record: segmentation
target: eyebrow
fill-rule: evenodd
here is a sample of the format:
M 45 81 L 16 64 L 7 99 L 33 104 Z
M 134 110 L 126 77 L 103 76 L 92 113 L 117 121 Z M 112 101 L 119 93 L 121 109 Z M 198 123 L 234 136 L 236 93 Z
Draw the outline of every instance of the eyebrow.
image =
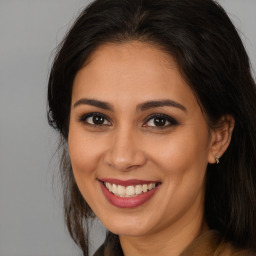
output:
M 177 108 L 183 110 L 185 112 L 187 112 L 187 109 L 181 104 L 175 101 L 169 99 L 165 99 L 163 100 L 149 101 L 138 105 L 137 110 L 144 111 L 153 108 L 159 107 L 163 107 L 168 106 Z
M 136 109 L 138 111 L 145 111 L 152 108 L 163 107 L 167 106 L 172 107 L 174 107 L 182 110 L 187 113 L 187 109 L 181 104 L 175 101 L 169 99 L 165 99 L 163 100 L 159 100 L 149 101 L 139 104 Z M 88 105 L 100 108 L 111 111 L 114 111 L 114 107 L 110 104 L 106 102 L 100 100 L 83 98 L 79 100 L 72 106 L 75 107 L 76 107 L 80 105 Z
M 115 110 L 114 109 L 112 105 L 106 102 L 94 99 L 91 99 L 83 98 L 79 100 L 74 104 L 73 108 L 74 107 L 76 107 L 80 105 L 89 105 L 100 108 L 111 111 Z

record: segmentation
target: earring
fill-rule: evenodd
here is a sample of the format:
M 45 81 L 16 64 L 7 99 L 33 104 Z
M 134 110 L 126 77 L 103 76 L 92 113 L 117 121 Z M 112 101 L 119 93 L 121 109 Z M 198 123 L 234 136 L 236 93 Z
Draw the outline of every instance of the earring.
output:
M 215 156 L 216 164 L 219 164 L 220 160 L 219 161 L 219 156 L 217 155 Z

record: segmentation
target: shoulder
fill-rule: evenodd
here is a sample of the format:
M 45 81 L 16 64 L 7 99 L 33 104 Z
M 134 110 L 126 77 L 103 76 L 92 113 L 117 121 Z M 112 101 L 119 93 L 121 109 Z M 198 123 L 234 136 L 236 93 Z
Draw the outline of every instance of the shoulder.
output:
M 191 243 L 184 251 L 180 256 L 256 256 L 256 254 L 252 252 L 238 248 L 231 244 L 231 243 L 224 240 L 222 235 L 217 231 L 213 230 L 210 230 L 200 236 Z
M 191 243 L 179 256 L 256 256 L 256 253 L 251 252 L 246 250 L 240 249 L 232 245 L 231 243 L 224 240 L 222 235 L 217 231 L 213 230 L 209 230 L 200 236 Z M 109 232 L 104 243 L 100 246 L 93 256 L 123 256 L 123 253 L 120 244 L 118 236 L 113 234 Z
M 223 242 L 223 240 L 217 248 L 214 255 L 213 256 L 247 256 L 256 256 L 256 254 L 247 250 L 241 249 L 234 246 L 231 243 L 227 242 Z

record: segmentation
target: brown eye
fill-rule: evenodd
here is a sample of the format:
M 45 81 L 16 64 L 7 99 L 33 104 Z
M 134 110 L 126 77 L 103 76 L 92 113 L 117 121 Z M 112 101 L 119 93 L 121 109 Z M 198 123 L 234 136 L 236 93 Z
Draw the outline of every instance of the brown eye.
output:
M 105 118 L 101 116 L 93 116 L 92 119 L 93 124 L 100 125 L 104 124 Z
M 157 117 L 158 118 L 154 118 L 153 121 L 155 126 L 165 126 L 167 121 L 167 120 L 163 118 Z
M 83 115 L 80 119 L 80 121 L 84 123 L 89 125 L 100 126 L 107 126 L 111 125 L 111 122 L 103 115 L 99 113 L 88 113 L 90 114 Z
M 169 116 L 164 114 L 152 114 L 148 119 L 143 125 L 145 127 L 166 128 L 168 127 L 177 125 L 179 123 L 176 120 Z

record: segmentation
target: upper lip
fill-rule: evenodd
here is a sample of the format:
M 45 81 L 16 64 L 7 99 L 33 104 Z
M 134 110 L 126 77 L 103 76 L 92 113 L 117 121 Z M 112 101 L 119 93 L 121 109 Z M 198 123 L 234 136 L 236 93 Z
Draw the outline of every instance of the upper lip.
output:
M 132 186 L 146 184 L 156 183 L 160 183 L 159 181 L 151 180 L 152 181 L 146 180 L 141 180 L 135 179 L 123 180 L 108 178 L 102 178 L 104 179 L 99 179 L 99 181 L 106 182 L 113 184 L 120 185 L 127 187 L 128 186 Z

